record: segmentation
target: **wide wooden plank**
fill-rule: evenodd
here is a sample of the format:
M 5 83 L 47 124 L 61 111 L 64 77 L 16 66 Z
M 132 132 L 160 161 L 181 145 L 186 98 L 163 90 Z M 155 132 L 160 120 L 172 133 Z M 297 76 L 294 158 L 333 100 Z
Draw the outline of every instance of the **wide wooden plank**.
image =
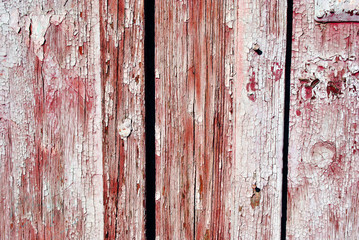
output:
M 145 233 L 145 166 L 144 101 L 144 1 L 140 0 L 121 1 L 110 0 L 101 2 L 100 10 L 101 20 L 101 53 L 103 96 L 103 131 L 104 145 L 103 149 L 104 161 L 104 208 L 105 239 L 144 239 Z
M 0 49 L 0 149 L 1 163 L 0 168 L 1 198 L 0 239 L 100 239 L 104 238 L 139 239 L 144 237 L 144 127 L 143 24 L 143 1 L 109 1 L 100 6 L 97 1 L 65 1 L 6 1 L 0 3 L 1 37 L 3 44 Z
M 0 184 L 1 198 L 0 239 L 93 239 L 103 235 L 103 214 L 102 141 L 100 58 L 99 7 L 96 1 L 33 1 L 4 1 L 0 2 L 1 22 L 1 60 L 0 71 L 1 85 L 0 96 L 1 102 L 0 143 L 1 147 Z
M 96 1 L 69 1 L 50 2 L 34 1 L 30 4 L 19 1 L 0 3 L 2 40 L 4 44 L 1 50 L 0 128 L 1 134 L 1 187 L 2 199 L 0 203 L 2 214 L 0 222 L 1 239 L 66 239 L 121 239 L 144 238 L 144 181 L 145 177 L 144 116 L 143 15 L 143 1 L 103 1 L 100 6 Z
M 235 1 L 158 1 L 156 3 L 156 217 L 157 238 L 165 239 L 278 239 L 280 235 L 282 168 L 285 40 L 286 30 L 286 1 L 247 0 Z
M 359 178 L 358 173 L 359 169 L 358 154 L 359 131 L 358 126 L 359 117 L 358 110 L 359 105 L 358 94 L 359 83 L 358 79 L 359 67 L 358 55 L 359 43 L 358 35 L 359 25 L 354 23 L 335 23 L 321 24 L 314 21 L 315 17 L 314 0 L 294 0 L 293 46 L 290 123 L 288 195 L 288 226 L 287 233 L 288 239 L 359 239 L 359 224 L 356 219 L 359 206 L 358 186 Z

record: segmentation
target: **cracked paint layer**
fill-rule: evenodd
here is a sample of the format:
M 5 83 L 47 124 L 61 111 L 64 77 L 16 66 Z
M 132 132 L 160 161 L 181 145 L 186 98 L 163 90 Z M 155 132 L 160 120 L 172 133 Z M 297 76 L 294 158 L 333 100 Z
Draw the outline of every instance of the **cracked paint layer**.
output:
M 106 3 L 95 1 L 25 1 L 0 1 L 0 104 L 0 189 L 2 198 L 0 202 L 0 239 L 116 239 L 140 239 L 144 237 L 144 99 L 143 53 L 143 1 L 126 1 L 125 6 L 119 1 L 116 8 L 112 8 L 111 1 Z M 125 132 L 119 135 L 117 116 L 126 116 Z M 120 79 L 128 79 L 128 86 L 116 85 Z M 119 55 L 118 44 L 126 51 Z M 114 28 L 111 17 L 120 24 Z M 121 137 L 126 137 L 126 149 Z M 123 63 L 124 68 L 117 67 L 119 63 Z M 127 119 L 131 119 L 129 128 Z M 108 12 L 107 3 L 111 5 Z
M 286 1 L 251 1 L 247 0 L 199 1 L 158 1 L 156 3 L 156 71 L 156 233 L 158 239 L 280 239 L 281 208 L 283 126 L 285 38 L 286 34 Z M 256 182 L 261 189 L 259 198 L 257 191 L 253 199 L 252 182 Z
M 85 1 L 69 2 L 66 6 L 58 2 L 31 1 L 31 3 L 22 1 L 7 1 L 0 3 L 2 43 L 5 49 L 1 48 L 0 79 L 0 98 L 1 164 L 0 168 L 1 196 L 6 196 L 0 203 L 2 215 L 0 221 L 0 239 L 10 239 L 95 238 L 103 235 L 103 228 L 102 129 L 101 87 L 100 68 L 99 7 L 94 0 L 89 7 Z M 87 46 L 82 55 L 75 51 L 79 46 Z
M 359 180 L 357 172 L 359 168 L 357 152 L 358 133 L 357 124 L 359 120 L 358 107 L 359 69 L 358 52 L 359 42 L 357 38 L 358 25 L 350 23 L 318 23 L 314 20 L 316 14 L 313 0 L 300 1 L 296 0 L 294 4 L 293 40 L 291 84 L 290 131 L 288 165 L 288 206 L 287 239 L 359 239 L 356 209 L 359 204 L 357 193 Z M 335 1 L 327 1 L 329 5 Z

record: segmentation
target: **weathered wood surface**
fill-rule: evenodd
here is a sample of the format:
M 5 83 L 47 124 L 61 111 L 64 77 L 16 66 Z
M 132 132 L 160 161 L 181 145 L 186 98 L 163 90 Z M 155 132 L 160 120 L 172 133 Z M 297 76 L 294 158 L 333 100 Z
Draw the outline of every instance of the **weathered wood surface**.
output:
M 105 223 L 105 239 L 144 239 L 145 233 L 145 158 L 144 109 L 144 8 L 142 0 L 120 1 L 111 0 L 102 2 L 100 11 L 101 21 L 102 67 L 103 101 L 104 145 L 103 149 L 104 159 L 104 185 Z
M 47 2 L 2 1 L 0 4 L 2 40 L 1 51 L 1 141 L 1 181 L 1 239 L 39 239 L 92 238 L 103 235 L 102 141 L 100 61 L 99 15 L 96 1 Z
M 0 188 L 1 194 L 0 209 L 0 239 L 100 239 L 104 238 L 121 239 L 144 238 L 144 172 L 143 85 L 143 1 L 110 1 L 104 2 L 79 0 L 47 1 L 0 1 L 0 36 L 2 43 L 0 50 Z
M 284 67 L 286 24 L 286 1 L 267 0 L 215 1 L 164 1 L 156 0 L 156 7 L 156 219 L 157 239 L 279 239 L 281 210 L 284 84 Z M 259 188 L 260 192 L 254 192 L 253 185 Z
M 359 170 L 358 153 L 359 131 L 358 127 L 359 117 L 358 111 L 359 103 L 358 98 L 359 80 L 358 82 L 359 64 L 358 57 L 359 41 L 358 37 L 359 25 L 354 23 L 336 23 L 320 24 L 315 22 L 314 0 L 294 0 L 293 44 L 290 125 L 288 195 L 288 212 L 287 239 L 359 239 L 359 231 L 358 215 L 359 201 L 358 191 L 359 187 Z

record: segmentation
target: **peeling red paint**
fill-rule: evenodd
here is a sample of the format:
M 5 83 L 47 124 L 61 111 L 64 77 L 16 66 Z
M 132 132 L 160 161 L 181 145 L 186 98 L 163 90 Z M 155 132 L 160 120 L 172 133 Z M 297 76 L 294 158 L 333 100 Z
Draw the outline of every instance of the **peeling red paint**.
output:
M 342 83 L 340 82 L 329 82 L 327 86 L 327 95 L 328 97 L 332 96 L 336 96 L 342 94 L 343 94 L 341 88 L 342 90 Z
M 255 71 L 253 71 L 249 79 L 249 83 L 247 83 L 246 88 L 246 89 L 248 93 L 248 98 L 253 102 L 255 102 L 257 97 L 256 95 L 256 91 L 258 91 L 258 82 L 257 84 L 256 79 L 255 75 L 256 75 Z
M 252 74 L 250 78 L 249 79 L 249 83 L 248 83 L 246 88 L 248 92 L 250 91 L 254 92 L 258 90 L 257 88 L 257 84 L 259 84 L 254 80 L 256 80 L 255 77 L 255 72 L 252 72 Z
M 311 99 L 313 95 L 312 88 L 311 86 L 304 86 L 305 95 L 305 99 Z
M 271 71 L 274 77 L 275 82 L 276 81 L 279 81 L 280 80 L 282 76 L 283 70 L 282 66 L 277 62 L 274 62 L 272 66 L 271 67 Z
M 274 168 L 273 164 L 259 158 L 266 151 L 274 152 L 276 158 L 281 155 L 272 143 L 259 151 L 246 149 L 256 146 L 260 133 L 274 134 L 275 139 L 279 130 L 274 123 L 281 122 L 283 118 L 281 108 L 283 102 L 282 93 L 284 82 L 279 81 L 283 76 L 284 54 L 283 47 L 286 24 L 282 20 L 285 13 L 285 2 L 270 1 L 263 4 L 261 9 L 251 5 L 248 9 L 241 9 L 238 2 L 203 1 L 173 2 L 156 1 L 156 138 L 156 188 L 161 190 L 156 194 L 156 233 L 159 238 L 192 239 L 214 238 L 227 239 L 235 239 L 245 235 L 249 238 L 278 239 L 280 234 L 275 220 L 280 214 L 279 187 L 277 177 L 270 173 L 281 169 L 261 170 L 257 161 L 265 162 Z M 249 192 L 235 186 L 243 185 L 252 180 L 241 178 L 238 168 L 250 177 L 254 174 L 246 170 L 247 163 L 258 172 L 257 179 L 268 179 L 267 172 L 271 175 L 270 180 L 264 180 L 269 188 L 276 189 L 274 195 L 265 193 L 264 200 L 254 214 L 247 196 Z M 238 20 L 239 15 L 254 24 L 250 32 L 244 23 Z M 249 43 L 252 47 L 256 39 L 261 40 L 260 49 L 246 49 Z M 274 210 L 271 216 L 263 216 L 262 205 Z M 235 209 L 241 209 L 241 213 L 233 212 L 230 199 L 236 199 Z M 269 26 L 265 28 L 260 27 L 264 18 Z M 230 215 L 239 220 L 236 222 L 231 221 Z M 255 224 L 259 221 L 264 221 L 260 227 Z M 263 115 L 274 116 L 267 119 Z M 248 152 L 255 152 L 256 157 Z M 271 52 L 271 48 L 279 50 Z
M 359 25 L 348 23 L 318 24 L 310 20 L 314 18 L 314 5 L 312 1 L 306 1 L 294 0 L 294 6 L 293 37 L 292 79 L 300 79 L 291 84 L 292 90 L 290 112 L 291 125 L 290 130 L 288 166 L 288 207 L 287 238 L 292 239 L 338 239 L 359 238 L 356 228 L 359 224 L 347 219 L 355 219 L 355 214 L 352 209 L 358 208 L 359 199 L 351 199 L 353 195 L 352 183 L 358 182 L 358 178 L 353 172 L 357 172 L 357 165 L 353 163 L 358 152 L 353 142 L 357 140 L 355 127 L 358 121 L 357 100 L 357 75 L 358 69 L 357 50 L 359 42 L 356 35 Z M 298 114 L 299 108 L 302 114 Z

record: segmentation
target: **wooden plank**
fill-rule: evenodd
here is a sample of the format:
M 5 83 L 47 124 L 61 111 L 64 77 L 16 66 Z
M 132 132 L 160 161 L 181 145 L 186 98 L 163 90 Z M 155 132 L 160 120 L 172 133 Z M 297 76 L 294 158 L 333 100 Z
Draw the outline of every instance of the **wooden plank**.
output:
M 156 220 L 157 239 L 278 239 L 280 234 L 282 167 L 284 84 L 284 68 L 286 21 L 286 1 L 247 0 L 235 1 L 158 1 L 156 3 Z
M 145 239 L 145 233 L 145 166 L 144 101 L 144 1 L 140 0 L 121 1 L 109 0 L 102 2 L 100 10 L 101 20 L 101 45 L 103 97 L 104 150 L 104 175 L 105 239 Z
M 103 239 L 144 239 L 145 149 L 144 126 L 143 8 L 143 1 L 102 1 L 100 6 L 97 1 L 64 1 L 53 2 L 34 1 L 30 4 L 22 1 L 0 2 L 1 38 L 4 44 L 0 49 L 0 153 L 1 163 L 0 168 L 1 198 L 0 239 Z
M 340 23 L 320 24 L 315 22 L 314 0 L 294 0 L 293 47 L 290 124 L 289 159 L 288 198 L 288 214 L 287 233 L 288 239 L 359 239 L 359 225 L 357 219 L 359 178 L 358 152 L 359 133 L 358 124 L 359 117 L 358 110 L 359 103 L 357 89 L 359 88 L 358 75 L 359 70 L 358 53 L 359 41 L 357 37 L 359 25 L 351 23 Z
M 101 100 L 99 17 L 97 1 L 64 1 L 52 2 L 34 1 L 30 2 L 18 1 L 0 2 L 2 39 L 1 56 L 1 111 L 1 141 L 1 200 L 0 204 L 1 212 L 0 229 L 1 239 L 54 239 L 77 238 L 92 239 L 103 235 L 102 123 L 101 116 Z

